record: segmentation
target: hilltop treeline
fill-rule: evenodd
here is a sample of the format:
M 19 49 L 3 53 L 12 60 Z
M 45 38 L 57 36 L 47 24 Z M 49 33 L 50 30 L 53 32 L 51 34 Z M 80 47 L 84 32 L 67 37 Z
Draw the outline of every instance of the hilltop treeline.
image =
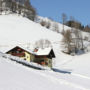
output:
M 32 20 L 34 20 L 35 16 L 36 16 L 36 12 L 35 8 L 31 5 L 29 0 L 1 0 L 0 3 L 0 14 L 2 14 L 2 12 L 8 13 L 6 12 L 11 13 L 16 13 L 21 14 L 21 15 L 26 17 Z
M 76 28 L 86 32 L 90 32 L 90 25 L 85 25 L 87 26 L 82 25 L 80 22 L 72 20 L 70 20 L 68 21 L 64 24 L 70 27 Z M 75 27 L 76 26 L 78 27 Z

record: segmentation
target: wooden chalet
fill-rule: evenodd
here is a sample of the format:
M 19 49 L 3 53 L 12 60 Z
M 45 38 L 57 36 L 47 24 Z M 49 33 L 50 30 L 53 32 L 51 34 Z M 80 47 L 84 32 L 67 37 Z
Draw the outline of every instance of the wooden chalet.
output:
M 38 49 L 35 48 L 34 51 L 32 51 L 22 47 L 17 46 L 13 48 L 6 52 L 7 54 L 11 54 L 11 55 L 19 57 L 30 62 L 34 62 L 44 66 L 52 67 L 52 58 L 55 58 L 55 56 L 54 52 L 52 48 Z
M 17 46 L 13 48 L 6 52 L 7 54 L 11 54 L 11 55 L 19 57 L 30 62 L 30 61 L 34 59 L 34 57 L 31 50 L 29 50 L 23 47 L 21 47 Z
M 35 56 L 34 62 L 35 62 L 44 66 L 47 66 L 52 67 L 52 58 L 55 58 L 55 55 L 53 49 L 49 48 L 44 48 L 46 49 L 38 49 L 34 50 L 34 58 Z

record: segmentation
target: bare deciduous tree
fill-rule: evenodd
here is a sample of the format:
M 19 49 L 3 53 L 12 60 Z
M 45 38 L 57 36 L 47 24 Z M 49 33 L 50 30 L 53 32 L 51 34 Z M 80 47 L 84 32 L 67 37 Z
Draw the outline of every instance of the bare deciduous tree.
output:
M 41 26 L 46 26 L 46 21 L 43 20 L 40 22 Z
M 0 0 L 0 14 L 2 14 L 2 0 Z
M 75 23 L 73 23 L 73 24 L 75 28 L 74 27 L 74 32 L 73 32 L 75 36 L 75 45 L 77 49 L 83 49 L 84 48 L 83 43 L 82 32 L 81 34 L 82 31 L 77 28 L 79 28 L 79 24 Z
M 59 28 L 58 23 L 54 22 L 53 25 L 53 31 L 57 32 L 58 34 L 59 32 Z
M 65 30 L 64 26 L 64 25 L 66 21 L 67 17 L 65 13 L 63 13 L 62 16 L 62 20 L 63 26 L 63 30 L 62 34 L 64 34 L 65 31 L 64 28 Z
M 42 48 L 42 49 L 45 48 L 52 47 L 51 42 L 50 41 L 46 39 L 47 40 L 42 39 L 40 40 L 35 43 L 35 47 Z
M 63 45 L 66 50 L 67 48 L 67 52 L 70 53 L 71 53 L 72 49 L 71 42 L 72 44 L 72 38 L 71 31 L 70 30 L 66 30 L 64 33 L 62 43 L 63 41 Z
M 46 24 L 46 28 L 48 28 L 49 29 L 51 25 L 51 24 L 49 20 Z

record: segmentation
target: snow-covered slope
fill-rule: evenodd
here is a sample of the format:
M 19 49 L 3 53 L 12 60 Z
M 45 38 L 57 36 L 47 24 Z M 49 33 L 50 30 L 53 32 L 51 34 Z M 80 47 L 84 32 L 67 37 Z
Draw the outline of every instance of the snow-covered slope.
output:
M 55 79 L 51 79 L 51 81 L 48 76 L 41 72 L 36 70 L 32 69 L 19 65 L 16 64 L 16 63 L 8 61 L 8 60 L 1 57 L 0 58 L 0 90 L 54 90 L 58 89 L 56 90 L 67 88 L 69 89 L 73 87 L 68 87 L 68 85 L 65 86 L 61 84 L 62 85 L 58 84 L 59 83 L 53 80 Z
M 63 25 L 61 23 L 57 22 L 54 21 L 46 17 L 37 16 L 35 22 L 40 23 L 42 21 L 50 22 L 50 28 L 53 32 L 54 30 L 54 25 L 55 23 L 59 26 L 58 27 L 60 34 L 63 30 Z M 64 28 L 66 30 L 71 29 L 71 28 L 65 25 Z
M 30 19 L 24 18 L 24 17 L 12 14 L 13 15 L 0 15 L 0 51 L 4 52 L 10 48 L 18 45 L 27 46 L 31 48 L 34 46 L 35 41 L 42 39 L 46 39 L 50 40 L 53 46 L 54 51 L 56 55 L 56 58 L 54 60 L 54 66 L 58 66 L 65 62 L 67 62 L 67 61 L 72 59 L 72 56 L 67 55 L 61 52 L 61 48 L 62 49 L 60 45 L 61 45 L 62 35 L 45 28 L 46 27 L 43 27 L 39 24 L 29 20 Z M 84 33 L 83 31 L 83 35 L 84 37 L 90 34 L 87 33 Z M 60 28 L 58 29 L 62 30 L 62 24 L 60 24 L 58 23 Z M 66 26 L 65 27 L 66 30 L 70 28 Z M 45 18 L 39 17 L 42 19 L 43 19 Z M 48 20 L 46 17 L 45 19 Z M 88 42 L 87 44 L 89 45 Z
M 37 70 L 30 68 L 27 67 L 12 61 L 7 58 L 7 59 L 1 56 L 0 57 L 0 90 L 90 90 L 90 79 L 88 78 L 81 77 L 79 76 L 75 76 L 74 74 L 62 73 L 58 71 L 59 72 L 54 72 L 50 70 L 51 71 L 45 70 L 47 71 L 43 70 Z
M 46 17 L 38 16 L 37 16 L 35 20 L 35 22 L 40 23 L 42 21 L 44 21 L 48 23 L 49 21 L 50 23 L 50 28 L 49 29 L 53 31 L 55 31 L 54 28 L 54 26 L 55 22 L 58 26 L 59 32 L 62 33 L 63 29 L 63 25 L 61 23 L 54 21 L 53 20 Z M 81 32 L 82 34 L 83 39 L 87 38 L 87 40 L 89 40 L 90 34 L 87 32 L 82 32 L 84 31 Z M 68 30 L 72 30 L 71 27 L 64 25 L 64 29 L 65 31 Z M 56 25 L 56 27 L 57 27 L 57 26 Z M 56 31 L 57 33 L 57 30 Z
M 73 73 L 75 73 L 87 76 L 87 78 L 88 76 L 90 80 L 90 70 L 89 72 L 90 66 L 90 53 L 86 53 L 86 54 L 78 56 L 74 56 L 70 61 L 63 64 L 58 68 L 62 68 L 72 70 Z
M 61 49 L 60 44 L 62 42 L 60 42 L 62 39 L 62 35 L 52 31 L 41 26 L 41 25 L 29 20 L 30 19 L 25 18 L 21 16 L 16 15 L 12 14 L 14 15 L 1 15 L 0 18 L 0 51 L 4 52 L 10 48 L 18 45 L 20 46 L 21 45 L 27 47 L 28 45 L 31 49 L 34 45 L 35 41 L 42 39 L 47 39 L 52 42 L 53 48 L 54 50 L 56 55 L 56 59 L 54 61 L 56 62 L 57 59 L 57 63 L 59 59 L 59 61 L 60 61 L 62 62 L 58 62 L 61 63 L 63 62 L 61 61 L 66 61 L 68 56 L 68 59 L 72 57 L 71 56 L 63 54 L 60 50 Z M 55 66 L 57 64 L 55 63 L 54 63 Z
M 1 15 L 0 18 L 0 40 L 1 38 L 0 43 L 4 44 L 4 43 L 8 44 L 9 43 L 15 43 L 13 42 L 20 43 L 26 43 L 35 42 L 36 40 L 43 39 L 47 39 L 53 42 L 56 41 L 60 41 L 61 37 L 62 36 L 58 34 L 48 30 L 48 29 L 45 28 L 40 26 L 40 25 L 33 22 L 26 18 L 20 17 L 22 16 L 14 15 Z
M 53 61 L 53 65 L 55 70 L 55 72 L 51 70 L 43 70 L 45 71 L 36 70 L 29 68 L 15 62 L 9 60 L 9 58 L 5 58 L 1 56 L 0 57 L 0 90 L 90 90 L 90 70 L 89 72 L 90 67 L 90 63 L 89 59 L 90 57 L 90 53 L 85 54 L 80 56 L 73 56 L 67 55 L 61 52 L 60 42 L 62 39 L 62 35 L 59 34 L 49 30 L 43 27 L 39 24 L 38 24 L 20 16 L 16 15 L 1 15 L 0 18 L 0 51 L 5 51 L 7 48 L 12 47 L 16 45 L 21 45 L 23 46 L 29 44 L 33 46 L 33 43 L 38 40 L 42 39 L 46 39 L 50 40 L 53 46 L 54 52 L 55 50 L 56 57 Z M 86 36 L 87 36 L 87 33 L 82 34 Z M 62 27 L 61 25 L 60 27 Z

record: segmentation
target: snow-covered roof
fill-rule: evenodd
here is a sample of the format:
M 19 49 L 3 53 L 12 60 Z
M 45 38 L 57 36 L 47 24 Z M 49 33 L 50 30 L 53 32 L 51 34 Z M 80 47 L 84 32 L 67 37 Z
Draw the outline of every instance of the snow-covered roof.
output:
M 43 48 L 45 49 L 39 48 L 37 52 L 34 52 L 35 55 L 49 55 L 49 54 L 52 49 L 53 48 L 48 47 L 50 48 Z
M 11 50 L 16 47 L 18 47 L 34 55 L 49 55 L 49 54 L 52 49 L 51 47 L 47 48 L 45 48 L 41 49 L 43 48 L 39 48 L 37 52 L 35 52 L 31 50 L 28 48 L 21 46 L 13 46 L 9 47 L 3 49 L 5 50 L 0 50 L 4 53 L 5 53 Z
M 5 53 L 14 48 L 15 47 L 17 46 L 12 45 L 14 46 L 12 46 L 0 47 L 0 51 L 4 53 Z
M 5 53 L 13 49 L 13 48 L 18 47 L 34 55 L 49 55 L 49 54 L 52 49 L 51 47 L 47 48 L 42 48 L 44 49 L 40 48 L 39 48 L 37 52 L 35 52 L 31 50 L 28 48 L 21 46 L 10 46 L 12 47 L 3 48 L 5 49 L 1 50 L 4 54 Z
M 5 49 L 5 46 L 2 50 L 1 48 L 1 52 L 5 53 L 11 50 L 16 47 L 22 48 L 24 50 L 28 52 L 33 54 L 32 50 L 29 49 L 25 47 L 21 46 L 9 46 L 11 47 L 6 47 Z
M 32 54 L 34 54 L 33 51 L 28 48 L 21 46 L 19 47 L 21 48 L 28 52 Z

